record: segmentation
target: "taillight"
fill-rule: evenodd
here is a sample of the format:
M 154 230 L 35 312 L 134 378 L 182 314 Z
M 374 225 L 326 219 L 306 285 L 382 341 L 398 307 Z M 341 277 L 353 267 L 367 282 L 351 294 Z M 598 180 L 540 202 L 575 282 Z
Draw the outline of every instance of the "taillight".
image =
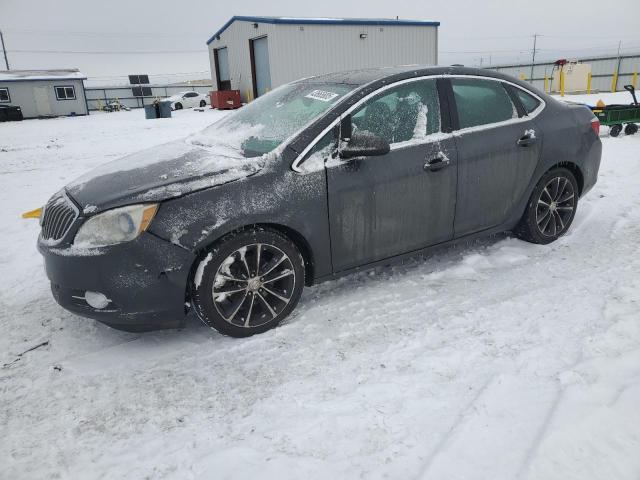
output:
M 598 119 L 597 118 L 593 118 L 591 122 L 591 126 L 596 136 L 599 136 L 600 128 L 600 123 Z

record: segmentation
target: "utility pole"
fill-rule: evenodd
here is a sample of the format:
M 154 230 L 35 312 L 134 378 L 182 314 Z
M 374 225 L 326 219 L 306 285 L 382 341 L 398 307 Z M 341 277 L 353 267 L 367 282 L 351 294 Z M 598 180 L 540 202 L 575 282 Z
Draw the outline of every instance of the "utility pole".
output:
M 612 82 L 612 92 L 613 92 L 617 91 L 618 79 L 620 70 L 621 62 L 621 55 L 622 41 L 620 40 L 618 45 L 617 58 L 617 63 L 616 70 L 615 70 Z
M 10 70 L 8 61 L 7 56 L 7 54 L 4 42 L 2 31 L 0 29 L 0 42 L 2 45 L 3 52 L 4 54 L 4 58 L 6 66 L 6 71 Z
M 533 46 L 532 57 L 532 62 L 530 76 L 530 83 L 533 83 L 534 67 L 536 51 L 536 47 L 538 34 L 534 34 L 533 36 L 534 40 Z

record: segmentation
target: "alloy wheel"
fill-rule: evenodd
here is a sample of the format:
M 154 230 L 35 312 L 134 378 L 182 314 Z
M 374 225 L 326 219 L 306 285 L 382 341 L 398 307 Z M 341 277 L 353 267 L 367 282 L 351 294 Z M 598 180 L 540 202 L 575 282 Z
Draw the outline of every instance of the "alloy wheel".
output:
M 565 177 L 558 176 L 550 180 L 542 190 L 537 201 L 536 216 L 536 222 L 539 232 L 546 237 L 555 237 L 564 232 L 571 220 L 575 207 L 575 193 L 572 183 Z
M 249 328 L 258 327 L 269 322 L 279 315 L 292 300 L 295 284 L 295 271 L 291 258 L 280 249 L 272 245 L 261 243 L 257 243 L 244 246 L 231 253 L 220 265 L 215 275 L 212 288 L 213 303 L 220 316 L 227 322 L 235 326 Z

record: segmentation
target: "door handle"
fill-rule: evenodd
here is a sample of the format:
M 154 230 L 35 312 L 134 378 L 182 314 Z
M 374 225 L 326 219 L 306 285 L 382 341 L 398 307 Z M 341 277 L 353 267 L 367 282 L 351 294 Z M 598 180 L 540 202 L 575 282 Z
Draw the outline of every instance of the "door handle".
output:
M 537 141 L 537 137 L 527 134 L 523 136 L 516 142 L 518 146 L 525 147 L 529 146 L 533 144 Z
M 443 153 L 439 153 L 436 157 L 426 162 L 423 167 L 424 170 L 430 172 L 435 172 L 440 170 L 448 166 L 450 162 L 449 158 Z

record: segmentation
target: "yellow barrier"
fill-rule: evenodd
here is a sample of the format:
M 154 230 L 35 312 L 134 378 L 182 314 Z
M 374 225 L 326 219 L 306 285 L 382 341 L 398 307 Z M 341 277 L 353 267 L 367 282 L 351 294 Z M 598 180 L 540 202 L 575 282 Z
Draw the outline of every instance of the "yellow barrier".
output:
M 617 90 L 618 73 L 617 69 L 616 69 L 613 74 L 612 78 L 611 87 L 611 92 L 616 92 Z
M 560 73 L 560 93 L 561 97 L 564 97 L 565 91 L 565 74 L 563 70 L 561 70 Z
M 520 80 L 525 81 L 526 79 L 526 78 L 525 74 L 521 72 L 519 76 Z
M 550 93 L 549 84 L 549 80 L 547 76 L 545 74 L 544 79 L 544 92 L 546 93 Z
M 591 92 L 592 77 L 592 73 L 590 72 L 588 72 L 587 77 L 587 84 L 586 91 L 587 89 L 587 94 L 590 94 Z
M 632 84 L 634 88 L 637 88 L 638 73 L 637 70 L 634 70 L 632 77 Z

